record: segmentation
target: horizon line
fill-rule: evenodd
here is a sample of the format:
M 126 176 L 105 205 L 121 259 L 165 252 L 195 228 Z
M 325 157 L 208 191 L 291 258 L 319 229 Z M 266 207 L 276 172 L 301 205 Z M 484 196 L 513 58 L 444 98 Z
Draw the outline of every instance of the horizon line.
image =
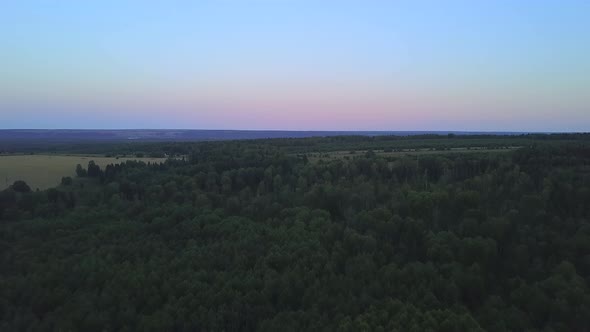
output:
M 364 130 L 360 129 L 318 130 L 311 130 L 305 129 L 301 130 L 287 129 L 202 129 L 158 128 L 72 128 L 0 128 L 0 131 L 215 131 L 238 132 L 307 132 L 311 133 L 318 132 L 327 132 L 336 133 L 341 132 L 352 133 L 356 132 L 363 133 L 383 133 L 394 132 L 398 133 L 411 132 L 435 133 L 439 132 L 450 133 L 502 133 L 525 134 L 559 134 L 590 133 L 590 131 L 527 131 L 499 130 L 442 130 L 426 130 L 422 129 L 418 130 Z

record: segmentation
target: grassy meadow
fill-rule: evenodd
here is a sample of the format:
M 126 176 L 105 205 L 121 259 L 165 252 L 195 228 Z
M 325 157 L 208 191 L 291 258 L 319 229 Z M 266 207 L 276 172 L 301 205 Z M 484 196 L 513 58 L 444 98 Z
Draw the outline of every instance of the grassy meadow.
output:
M 102 168 L 109 164 L 124 162 L 128 160 L 141 160 L 147 162 L 163 162 L 165 158 L 139 158 L 129 157 L 121 158 L 98 156 L 66 155 L 8 155 L 6 156 L 0 156 L 0 189 L 4 189 L 17 180 L 24 180 L 34 191 L 38 188 L 41 190 L 56 186 L 60 183 L 62 177 L 69 176 L 75 176 L 75 170 L 77 163 L 86 166 L 91 159 Z

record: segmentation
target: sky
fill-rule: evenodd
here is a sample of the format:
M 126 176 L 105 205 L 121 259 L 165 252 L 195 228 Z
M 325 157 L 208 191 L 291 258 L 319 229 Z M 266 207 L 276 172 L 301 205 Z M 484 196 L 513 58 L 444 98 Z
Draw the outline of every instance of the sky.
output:
M 422 1 L 324 0 L 110 1 L 9 0 L 0 2 L 0 129 L 242 129 L 267 130 L 444 130 L 492 131 L 590 131 L 590 1 L 497 0 L 493 1 Z

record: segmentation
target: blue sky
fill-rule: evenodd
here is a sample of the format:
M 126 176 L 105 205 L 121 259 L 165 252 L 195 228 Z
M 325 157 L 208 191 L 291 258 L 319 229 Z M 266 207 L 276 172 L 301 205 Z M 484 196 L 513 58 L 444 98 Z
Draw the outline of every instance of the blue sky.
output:
M 218 1 L 16 1 L 0 3 L 0 109 L 3 119 L 0 128 L 144 128 L 356 130 L 469 130 L 562 131 L 589 131 L 590 123 L 590 1 L 356 1 L 222 0 Z

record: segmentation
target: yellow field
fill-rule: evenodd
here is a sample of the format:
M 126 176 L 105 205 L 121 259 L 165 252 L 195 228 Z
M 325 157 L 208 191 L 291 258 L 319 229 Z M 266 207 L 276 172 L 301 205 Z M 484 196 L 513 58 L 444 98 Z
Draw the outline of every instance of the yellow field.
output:
M 113 157 L 87 156 L 42 155 L 11 155 L 7 156 L 0 156 L 0 190 L 4 189 L 17 180 L 24 180 L 33 190 L 38 189 L 46 189 L 60 184 L 62 176 L 70 176 L 74 178 L 76 165 L 81 164 L 85 169 L 90 160 L 94 160 L 96 164 L 104 168 L 107 164 L 120 163 L 129 160 L 140 160 L 146 162 L 164 162 L 165 158 L 121 158 L 117 159 Z

